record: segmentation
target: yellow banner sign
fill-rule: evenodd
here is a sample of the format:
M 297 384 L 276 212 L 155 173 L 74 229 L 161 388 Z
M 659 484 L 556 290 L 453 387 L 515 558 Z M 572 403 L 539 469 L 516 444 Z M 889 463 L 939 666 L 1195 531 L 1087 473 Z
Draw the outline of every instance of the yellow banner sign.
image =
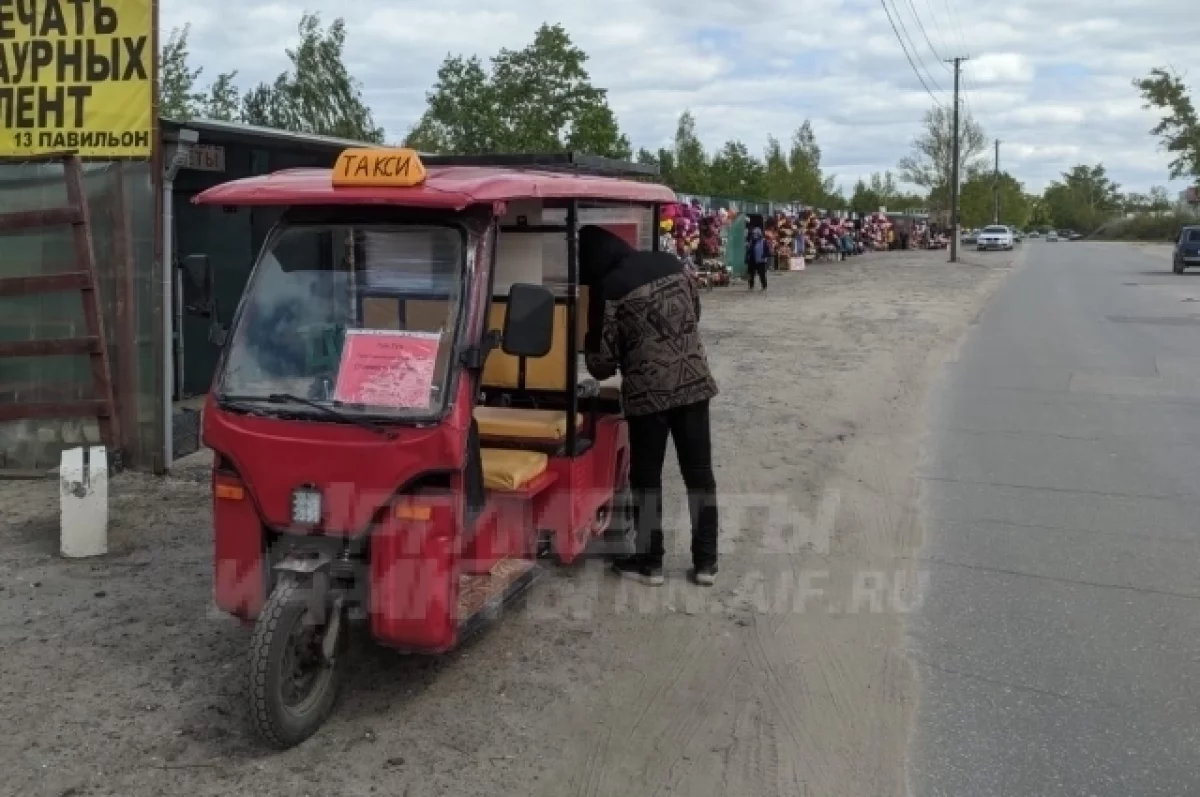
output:
M 150 157 L 153 129 L 153 0 L 0 0 L 0 156 L 18 157 L 49 152 L 74 151 L 85 157 Z
M 333 186 L 338 187 L 411 187 L 423 183 L 426 178 L 426 170 L 417 151 L 405 148 L 357 149 L 344 150 L 339 157 L 333 170 Z

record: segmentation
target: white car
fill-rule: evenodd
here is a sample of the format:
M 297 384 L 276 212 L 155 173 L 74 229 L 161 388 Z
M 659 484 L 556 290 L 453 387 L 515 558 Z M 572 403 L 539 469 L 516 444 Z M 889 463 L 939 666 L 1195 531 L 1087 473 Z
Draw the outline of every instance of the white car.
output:
M 994 225 L 983 228 L 977 239 L 977 247 L 979 251 L 991 249 L 1004 250 L 1012 250 L 1014 246 L 1014 237 L 1011 229 L 1006 226 Z
M 1055 242 L 1059 241 L 1059 237 L 1057 231 L 1052 230 L 1047 233 L 1046 238 L 1047 242 Z

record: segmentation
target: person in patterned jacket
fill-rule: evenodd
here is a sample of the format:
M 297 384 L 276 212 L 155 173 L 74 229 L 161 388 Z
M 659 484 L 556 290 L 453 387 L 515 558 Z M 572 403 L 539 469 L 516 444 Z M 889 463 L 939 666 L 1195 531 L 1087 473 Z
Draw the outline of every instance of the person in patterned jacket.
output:
M 579 233 L 580 282 L 589 286 L 589 323 L 585 343 L 586 366 L 594 378 L 604 380 L 619 372 L 622 377 L 622 402 L 630 433 L 630 477 L 638 542 L 636 555 L 613 563 L 616 572 L 654 586 L 663 584 L 662 472 L 668 438 L 672 439 L 688 494 L 692 528 L 692 581 L 711 587 L 718 571 L 718 513 L 712 461 L 709 404 L 718 391 L 707 361 L 698 326 L 700 314 L 699 293 L 678 258 L 665 252 L 639 252 L 613 233 L 597 226 L 584 226 Z

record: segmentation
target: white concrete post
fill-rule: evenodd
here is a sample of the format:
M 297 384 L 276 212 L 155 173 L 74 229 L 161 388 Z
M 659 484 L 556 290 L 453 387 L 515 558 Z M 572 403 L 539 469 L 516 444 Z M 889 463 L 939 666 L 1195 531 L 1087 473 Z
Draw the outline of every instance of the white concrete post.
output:
M 106 448 L 100 446 L 88 448 L 74 448 L 62 452 L 60 470 L 60 497 L 61 519 L 60 549 L 63 556 L 75 558 L 103 555 L 107 553 L 108 495 L 108 473 Z

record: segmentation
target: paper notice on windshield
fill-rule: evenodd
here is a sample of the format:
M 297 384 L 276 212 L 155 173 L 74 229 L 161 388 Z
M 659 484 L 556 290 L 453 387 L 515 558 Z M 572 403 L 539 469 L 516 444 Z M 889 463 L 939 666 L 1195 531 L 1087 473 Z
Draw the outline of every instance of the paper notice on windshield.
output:
M 347 329 L 334 396 L 335 402 L 400 409 L 427 409 L 430 405 L 432 387 L 441 334 L 391 330 Z

